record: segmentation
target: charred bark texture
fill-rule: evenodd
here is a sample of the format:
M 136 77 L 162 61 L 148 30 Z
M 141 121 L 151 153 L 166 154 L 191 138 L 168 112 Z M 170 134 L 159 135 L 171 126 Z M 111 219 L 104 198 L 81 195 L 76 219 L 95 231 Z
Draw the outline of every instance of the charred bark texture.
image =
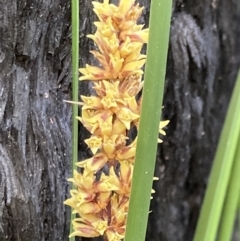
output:
M 46 241 L 67 240 L 69 229 L 69 221 L 70 209 L 62 204 L 70 192 L 66 179 L 70 176 L 71 144 L 71 107 L 62 100 L 71 98 L 71 45 L 70 2 L 62 0 L 51 1 L 27 0 L 0 0 L 0 202 L 0 241 L 28 241 L 33 240 Z M 164 143 L 160 146 L 155 175 L 161 178 L 155 185 L 156 193 L 152 202 L 147 237 L 147 241 L 191 241 L 198 216 L 216 146 L 240 62 L 240 31 L 238 26 L 240 19 L 240 2 L 236 0 L 174 0 L 163 114 L 163 118 L 171 120 Z M 94 62 L 88 50 L 93 48 L 93 44 L 85 35 L 94 31 L 92 22 L 95 18 L 92 11 L 91 1 L 85 0 L 80 2 L 81 10 L 80 46 L 81 50 L 80 65 Z M 83 159 L 89 154 L 82 141 L 88 133 L 80 126 L 79 159 Z M 149 10 L 149 0 L 139 0 L 145 6 L 144 15 L 139 21 L 148 24 Z M 81 93 L 86 94 L 91 91 L 87 83 L 80 83 Z

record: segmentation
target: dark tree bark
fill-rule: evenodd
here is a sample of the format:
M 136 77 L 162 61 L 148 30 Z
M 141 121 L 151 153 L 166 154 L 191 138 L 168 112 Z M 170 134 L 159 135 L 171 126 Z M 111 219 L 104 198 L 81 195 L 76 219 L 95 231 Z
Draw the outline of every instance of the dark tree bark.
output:
M 0 240 L 19 241 L 37 240 L 42 241 L 66 240 L 69 232 L 69 221 L 70 209 L 62 204 L 69 194 L 69 186 L 66 180 L 70 175 L 71 147 L 71 107 L 62 100 L 71 98 L 71 47 L 70 2 L 62 0 L 28 1 L 0 0 L 0 202 Z M 163 118 L 171 121 L 168 127 L 164 143 L 160 145 L 155 174 L 161 178 L 155 185 L 156 193 L 152 202 L 147 237 L 147 241 L 191 241 L 196 224 L 217 142 L 233 87 L 240 61 L 240 31 L 239 27 L 240 17 L 240 2 L 236 0 L 174 0 L 164 102 Z M 92 23 L 95 18 L 92 11 L 91 1 L 81 1 L 81 26 L 80 30 L 81 66 L 94 61 L 89 54 L 89 49 L 93 48 L 92 42 L 87 39 L 85 35 L 94 31 Z M 89 134 L 80 125 L 79 160 L 89 155 L 82 140 Z M 139 0 L 145 6 L 144 15 L 139 21 L 148 24 L 149 10 L 149 0 Z M 81 93 L 85 94 L 91 91 L 87 83 L 80 83 Z
M 37 240 L 67 240 L 68 233 L 69 211 L 63 204 L 68 192 L 67 178 L 70 174 L 71 130 L 71 108 L 62 99 L 70 99 L 70 65 L 71 47 L 70 34 L 70 6 L 69 1 L 16 1 L 0 0 L 1 31 L 0 68 L 0 178 L 1 182 L 0 191 L 0 240 L 24 241 Z

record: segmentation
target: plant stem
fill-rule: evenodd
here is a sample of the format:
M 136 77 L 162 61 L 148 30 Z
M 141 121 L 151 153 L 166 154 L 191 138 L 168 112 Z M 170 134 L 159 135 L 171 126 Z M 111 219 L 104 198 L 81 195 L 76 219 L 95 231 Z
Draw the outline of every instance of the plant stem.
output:
M 138 137 L 136 154 L 132 184 L 126 232 L 125 241 L 143 241 L 145 238 L 147 224 L 149 209 L 156 155 L 159 123 L 163 96 L 166 66 L 170 27 L 170 22 L 172 5 L 172 1 L 168 0 L 156 0 L 151 1 L 149 43 L 147 50 L 147 58 L 145 72 L 145 79 L 143 93 L 143 98 Z
M 238 138 L 240 131 L 240 87 L 240 73 L 239 73 L 232 96 L 223 128 L 219 142 L 213 165 L 208 184 L 199 219 L 194 239 L 194 241 L 215 241 L 220 220 L 221 214 L 229 180 L 231 173 L 234 157 L 237 146 Z
M 219 230 L 219 236 L 218 240 L 221 241 L 229 241 L 231 240 L 234 224 L 235 219 L 238 209 L 238 205 L 240 194 L 240 183 L 239 179 L 240 167 L 240 148 L 237 148 L 231 173 L 227 191 L 220 223 Z M 239 132 L 238 142 L 237 146 L 240 147 L 240 134 Z
M 78 79 L 79 57 L 79 1 L 77 0 L 72 0 L 71 4 L 72 30 L 72 95 L 73 101 L 78 101 L 78 87 L 79 83 Z M 76 166 L 75 165 L 78 159 L 78 120 L 74 117 L 78 116 L 78 105 L 72 105 L 73 110 L 72 108 L 73 113 L 72 118 L 72 174 Z M 73 232 L 73 228 L 72 221 L 75 218 L 75 214 L 71 213 L 70 232 L 71 233 Z M 68 240 L 73 241 L 76 239 L 73 237 Z

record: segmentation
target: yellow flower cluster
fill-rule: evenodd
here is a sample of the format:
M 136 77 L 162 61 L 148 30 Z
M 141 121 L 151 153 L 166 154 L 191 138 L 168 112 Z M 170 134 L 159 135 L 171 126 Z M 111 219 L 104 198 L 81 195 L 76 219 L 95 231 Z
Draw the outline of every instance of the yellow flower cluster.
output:
M 69 236 L 96 237 L 102 235 L 109 241 L 118 241 L 124 238 L 130 191 L 136 147 L 136 139 L 130 143 L 128 135 L 130 130 L 134 127 L 138 128 L 141 105 L 141 101 L 137 101 L 136 96 L 143 87 L 142 76 L 143 72 L 141 69 L 145 62 L 146 56 L 141 53 L 142 45 L 147 42 L 148 36 L 148 29 L 143 29 L 143 25 L 137 25 L 137 21 L 142 12 L 143 8 L 139 4 L 135 4 L 135 0 L 120 0 L 118 6 L 109 3 L 109 0 L 104 0 L 104 3 L 93 2 L 94 11 L 98 17 L 99 21 L 94 23 L 97 28 L 95 35 L 88 35 L 95 43 L 97 47 L 97 51 L 90 51 L 99 61 L 100 67 L 86 65 L 86 68 L 79 68 L 82 75 L 79 80 L 92 80 L 95 92 L 95 96 L 81 96 L 82 116 L 78 118 L 87 130 L 91 133 L 91 137 L 85 141 L 92 152 L 93 157 L 77 163 L 77 166 L 81 168 L 82 172 L 74 171 L 74 177 L 69 179 L 77 188 L 71 191 L 71 198 L 67 199 L 64 203 L 72 207 L 74 213 L 77 213 L 80 217 L 73 220 L 74 232 Z M 161 129 L 166 126 L 168 121 L 160 122 L 159 129 L 161 135 L 166 133 Z

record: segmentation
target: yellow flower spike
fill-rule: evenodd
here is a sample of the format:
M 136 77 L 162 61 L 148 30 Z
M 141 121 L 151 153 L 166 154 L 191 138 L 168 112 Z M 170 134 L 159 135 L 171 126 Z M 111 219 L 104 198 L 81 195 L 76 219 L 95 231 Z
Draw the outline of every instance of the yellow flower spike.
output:
M 98 149 L 102 147 L 102 138 L 94 136 L 90 137 L 90 138 L 85 140 L 85 142 L 91 150 L 94 155 L 98 150 Z
M 81 96 L 83 102 L 79 103 L 82 107 L 82 116 L 77 118 L 91 134 L 91 138 L 84 140 L 93 153 L 93 157 L 87 159 L 76 164 L 79 167 L 83 168 L 83 173 L 74 172 L 74 177 L 67 180 L 74 183 L 76 189 L 70 191 L 71 197 L 65 201 L 65 204 L 73 207 L 73 212 L 78 214 L 81 218 L 73 220 L 74 231 L 70 236 L 96 237 L 102 235 L 109 241 L 118 241 L 123 240 L 126 226 L 126 217 L 128 209 L 129 197 L 134 160 L 136 152 L 136 138 L 130 145 L 126 146 L 127 134 L 131 127 L 135 125 L 138 127 L 139 117 L 141 105 L 141 101 L 136 101 L 136 96 L 142 88 L 143 82 L 141 81 L 143 73 L 142 68 L 145 62 L 146 56 L 141 53 L 142 45 L 147 42 L 148 36 L 148 29 L 143 29 L 143 25 L 137 25 L 137 21 L 142 12 L 143 7 L 139 7 L 139 4 L 135 4 L 135 0 L 119 0 L 118 6 L 109 3 L 109 0 L 103 0 L 103 3 L 93 2 L 94 10 L 100 20 L 94 23 L 97 28 L 96 33 L 87 36 L 97 45 L 97 50 L 90 51 L 99 62 L 99 67 L 88 65 L 84 68 L 79 69 L 81 76 L 78 80 L 92 80 L 95 90 L 96 96 Z M 109 169 L 108 175 L 99 172 L 106 164 Z M 162 128 L 166 126 L 160 123 L 159 130 L 159 134 L 166 134 Z M 120 161 L 120 168 L 117 176 L 114 169 Z
M 105 154 L 101 153 L 97 153 L 92 157 L 83 161 L 77 162 L 76 166 L 83 168 L 85 168 L 85 170 L 88 174 L 88 172 L 92 172 L 96 173 L 99 170 L 106 164 L 109 159 L 108 158 Z
M 124 107 L 120 109 L 116 114 L 118 119 L 125 125 L 128 130 L 130 129 L 131 122 L 137 119 L 139 119 L 139 115 L 138 114 L 134 114 L 132 111 L 127 108 Z
M 86 96 L 81 95 L 81 99 L 83 100 L 84 104 L 82 108 L 82 110 L 89 109 L 102 109 L 103 107 L 103 106 L 100 101 L 102 100 L 99 97 L 93 96 L 88 97 Z
M 96 221 L 98 222 L 93 222 L 92 225 L 101 235 L 103 235 L 108 226 L 107 223 L 107 221 L 101 220 Z

